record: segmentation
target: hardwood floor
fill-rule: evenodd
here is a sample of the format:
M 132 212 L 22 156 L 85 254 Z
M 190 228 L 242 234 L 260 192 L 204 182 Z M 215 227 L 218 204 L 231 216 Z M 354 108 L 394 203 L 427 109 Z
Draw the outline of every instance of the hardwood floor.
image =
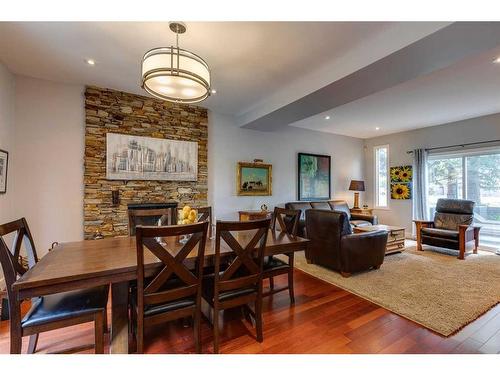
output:
M 445 338 L 363 299 L 297 270 L 295 274 L 295 285 L 296 305 L 290 308 L 288 294 L 284 292 L 264 299 L 264 343 L 257 343 L 254 338 L 254 329 L 241 318 L 239 309 L 221 314 L 221 353 L 500 353 L 500 304 L 453 336 Z M 180 321 L 155 326 L 145 332 L 145 353 L 194 353 L 194 344 L 191 327 L 185 328 Z M 63 352 L 93 353 L 93 328 L 90 323 L 78 326 L 40 334 L 38 352 L 58 353 Z M 9 323 L 3 320 L 0 324 L 0 353 L 9 353 Z M 204 321 L 202 334 L 204 354 L 212 352 L 211 327 Z M 286 276 L 275 278 L 275 287 L 286 284 Z M 25 337 L 22 351 L 26 353 L 27 341 Z

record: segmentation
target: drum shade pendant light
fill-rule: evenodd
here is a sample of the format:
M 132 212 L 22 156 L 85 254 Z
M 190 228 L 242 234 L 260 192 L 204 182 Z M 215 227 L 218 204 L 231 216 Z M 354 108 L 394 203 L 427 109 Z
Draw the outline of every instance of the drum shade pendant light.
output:
M 168 23 L 170 28 L 176 35 L 176 46 L 155 48 L 145 53 L 142 63 L 142 88 L 155 97 L 168 101 L 182 103 L 194 103 L 202 101 L 210 95 L 210 70 L 208 64 L 199 56 L 189 51 L 179 48 L 179 34 L 185 33 L 186 27 L 183 23 L 177 22 Z

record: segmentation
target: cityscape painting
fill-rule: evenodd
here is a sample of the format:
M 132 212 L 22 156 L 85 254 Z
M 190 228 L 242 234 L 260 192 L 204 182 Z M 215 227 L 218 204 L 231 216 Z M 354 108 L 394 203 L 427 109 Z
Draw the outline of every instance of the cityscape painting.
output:
M 198 142 L 180 141 L 111 133 L 107 133 L 106 173 L 107 179 L 114 180 L 160 180 L 197 181 L 198 165 Z

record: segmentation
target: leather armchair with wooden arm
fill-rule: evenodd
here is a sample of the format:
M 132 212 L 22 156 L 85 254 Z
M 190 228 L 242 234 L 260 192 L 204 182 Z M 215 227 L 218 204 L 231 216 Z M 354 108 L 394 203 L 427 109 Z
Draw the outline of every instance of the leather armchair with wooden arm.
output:
M 455 199 L 439 199 L 436 206 L 436 211 L 434 220 L 430 221 L 424 220 L 413 220 L 416 226 L 417 240 L 417 249 L 423 251 L 422 245 L 427 245 L 452 249 L 459 251 L 458 259 L 465 259 L 466 248 L 469 242 L 474 241 L 473 253 L 477 253 L 477 249 L 479 242 L 479 235 L 480 227 L 472 225 L 473 219 L 473 213 L 475 202 L 467 200 Z

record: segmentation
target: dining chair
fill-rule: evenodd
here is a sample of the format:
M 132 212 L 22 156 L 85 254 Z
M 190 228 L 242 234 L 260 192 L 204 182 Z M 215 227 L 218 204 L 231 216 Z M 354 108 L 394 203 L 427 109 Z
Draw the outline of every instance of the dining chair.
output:
M 208 233 L 209 238 L 212 238 L 213 229 L 212 226 L 213 222 L 212 215 L 212 210 L 211 206 L 205 206 L 201 207 L 195 208 L 197 211 L 199 216 L 198 217 L 198 222 L 207 221 L 209 222 L 209 226 Z
M 270 289 L 269 291 L 263 294 L 263 296 L 267 296 L 275 294 L 282 291 L 288 290 L 291 304 L 295 303 L 294 292 L 293 272 L 294 264 L 294 252 L 283 254 L 288 258 L 288 262 L 269 256 L 264 259 L 263 270 L 263 280 L 269 279 Z M 275 207 L 272 218 L 271 228 L 275 231 L 284 232 L 294 237 L 296 236 L 301 213 L 301 210 L 295 210 Z M 288 283 L 286 286 L 276 289 L 274 287 L 274 277 L 285 274 L 288 274 Z
M 28 353 L 35 353 L 39 334 L 43 332 L 88 322 L 94 322 L 95 340 L 95 354 L 102 354 L 104 350 L 104 333 L 106 324 L 106 307 L 108 299 L 109 285 L 42 296 L 32 299 L 31 307 L 24 317 L 21 317 L 21 300 L 12 288 L 13 283 L 30 269 L 36 265 L 38 259 L 33 239 L 26 220 L 23 218 L 15 221 L 0 225 L 0 260 L 6 283 L 9 302 L 10 328 L 10 353 L 15 354 L 21 353 L 23 336 L 30 336 L 29 340 Z M 24 266 L 20 260 L 20 254 L 23 243 L 27 253 L 28 267 Z M 12 248 L 8 248 L 5 239 L 13 235 L 13 243 Z
M 262 301 L 262 274 L 263 258 L 271 219 L 264 219 L 255 221 L 241 222 L 227 222 L 217 221 L 216 228 L 215 261 L 214 273 L 205 277 L 203 283 L 203 297 L 212 309 L 213 339 L 213 347 L 214 353 L 219 353 L 219 312 L 229 308 L 240 306 L 246 309 L 255 320 L 257 342 L 263 342 Z M 226 264 L 221 263 L 221 241 L 224 241 L 232 252 L 232 260 Z M 254 302 L 254 311 L 247 305 Z
M 194 337 L 196 353 L 201 353 L 201 293 L 205 246 L 208 226 L 208 222 L 203 222 L 187 225 L 179 225 L 162 227 L 146 226 L 137 226 L 136 231 L 137 261 L 137 286 L 132 289 L 131 295 L 132 335 L 136 340 L 137 353 L 143 353 L 144 347 L 144 330 L 146 326 L 187 317 L 194 318 Z M 155 255 L 161 261 L 162 265 L 151 273 L 145 269 L 144 256 L 145 249 Z M 194 271 L 186 262 L 186 258 L 197 245 Z M 187 242 L 183 245 L 176 240 L 180 236 L 186 236 Z
M 175 215 L 175 209 L 173 212 L 171 208 L 159 208 L 157 209 L 128 209 L 129 229 L 129 235 L 133 237 L 136 233 L 136 227 L 141 224 L 141 219 L 153 218 L 157 218 L 162 226 L 172 224 L 176 222 L 177 218 L 172 217 L 172 211 Z

